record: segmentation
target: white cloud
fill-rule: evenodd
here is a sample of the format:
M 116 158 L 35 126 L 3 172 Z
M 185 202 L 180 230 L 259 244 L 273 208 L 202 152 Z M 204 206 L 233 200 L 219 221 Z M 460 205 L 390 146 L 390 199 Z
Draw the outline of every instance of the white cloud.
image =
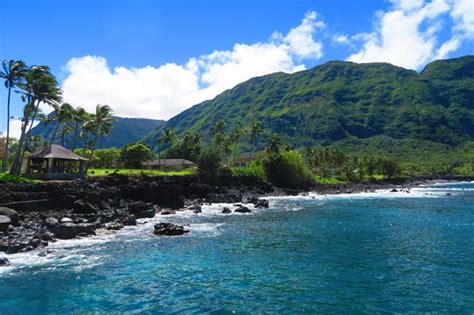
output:
M 12 118 L 10 121 L 10 137 L 13 138 L 19 139 L 21 134 L 21 126 L 22 124 L 21 119 L 17 118 Z M 33 127 L 37 125 L 40 122 L 36 121 L 35 122 L 33 126 Z M 3 134 L 6 135 L 6 132 Z
M 346 59 L 359 63 L 370 62 L 388 62 L 400 66 L 413 69 L 418 69 L 434 59 L 445 58 L 460 47 L 463 41 L 473 37 L 474 27 L 474 16 L 472 0 L 433 0 L 429 2 L 422 0 L 392 0 L 393 8 L 379 15 L 375 30 L 369 34 L 365 33 L 359 38 L 364 40 L 362 47 Z M 452 35 L 448 40 L 440 44 L 437 39 L 443 26 L 444 18 L 450 16 L 453 24 Z M 357 39 L 358 34 L 351 37 L 351 42 Z
M 334 36 L 333 34 L 332 40 L 337 43 L 342 44 L 348 44 L 350 42 L 350 38 L 346 35 L 340 34 L 335 34 Z
M 254 77 L 280 71 L 289 73 L 305 69 L 301 61 L 305 59 L 318 59 L 322 56 L 323 43 L 314 39 L 315 32 L 325 26 L 315 12 L 308 12 L 299 26 L 290 30 L 286 35 L 275 32 L 268 41 L 249 44 L 236 43 L 231 50 L 211 52 L 211 54 L 189 59 L 186 63 L 181 65 L 172 63 L 154 67 L 133 68 L 117 67 L 111 70 L 105 58 L 96 56 L 88 56 L 70 59 L 64 68 L 68 74 L 62 85 L 64 100 L 76 106 L 81 106 L 91 112 L 97 103 L 108 104 L 113 108 L 116 115 L 122 116 L 167 119 L 187 108 L 204 100 L 209 99 L 241 82 Z

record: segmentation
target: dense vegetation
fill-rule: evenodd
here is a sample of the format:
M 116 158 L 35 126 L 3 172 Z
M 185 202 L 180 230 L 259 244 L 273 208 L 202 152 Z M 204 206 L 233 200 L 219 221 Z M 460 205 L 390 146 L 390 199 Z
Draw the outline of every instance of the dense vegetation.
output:
M 462 168 L 473 159 L 472 151 L 474 136 L 474 56 L 467 56 L 461 58 L 437 61 L 430 64 L 420 73 L 383 63 L 361 64 L 346 62 L 330 62 L 306 71 L 291 74 L 277 73 L 252 79 L 218 95 L 215 99 L 201 103 L 172 118 L 162 127 L 149 134 L 145 140 L 151 144 L 156 143 L 163 129 L 172 127 L 178 136 L 185 132 L 201 134 L 205 141 L 210 141 L 213 136 L 212 128 L 221 120 L 225 122 L 228 130 L 247 129 L 255 122 L 260 122 L 263 130 L 257 143 L 249 136 L 241 138 L 240 147 L 243 152 L 263 150 L 265 142 L 275 134 L 294 148 L 319 147 L 337 148 L 347 153 L 358 155 L 370 154 L 392 158 L 403 164 L 420 164 L 420 172 L 453 163 L 455 167 Z

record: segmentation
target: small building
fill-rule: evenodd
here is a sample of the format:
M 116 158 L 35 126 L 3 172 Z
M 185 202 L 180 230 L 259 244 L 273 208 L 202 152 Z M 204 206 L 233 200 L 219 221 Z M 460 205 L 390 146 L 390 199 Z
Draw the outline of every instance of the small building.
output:
M 151 161 L 143 162 L 142 165 L 147 168 L 152 169 L 158 169 L 177 170 L 182 170 L 182 169 L 194 167 L 194 163 L 188 160 L 180 158 L 176 158 L 174 159 L 162 159 Z
M 86 164 L 88 160 L 59 145 L 52 144 L 36 152 L 27 158 L 25 175 L 34 178 L 51 180 L 56 179 L 78 179 L 76 178 L 84 179 L 86 176 Z
M 260 159 L 257 156 L 253 155 L 250 156 L 246 155 L 247 156 L 242 155 L 235 158 L 235 159 L 233 162 L 233 166 L 237 168 L 239 168 L 246 167 L 250 162 L 255 161 Z

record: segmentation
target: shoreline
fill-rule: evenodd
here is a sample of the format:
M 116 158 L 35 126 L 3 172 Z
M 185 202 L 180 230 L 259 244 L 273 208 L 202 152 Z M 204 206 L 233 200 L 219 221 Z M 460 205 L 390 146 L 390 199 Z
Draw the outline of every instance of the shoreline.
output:
M 432 185 L 436 183 L 469 182 L 474 178 L 468 178 L 464 180 L 440 179 L 413 179 L 396 182 L 354 183 L 335 185 L 319 185 L 310 190 L 301 190 L 276 188 L 264 183 L 250 185 L 243 180 L 239 180 L 239 184 L 212 187 L 208 185 L 196 182 L 195 178 L 168 179 L 147 177 L 133 178 L 120 176 L 107 178 L 59 183 L 46 183 L 26 185 L 7 184 L 8 188 L 3 185 L 1 201 L 10 200 L 15 196 L 21 196 L 30 201 L 40 197 L 53 197 L 50 204 L 45 206 L 55 205 L 56 208 L 25 211 L 17 211 L 17 217 L 8 228 L 7 233 L 0 231 L 0 260 L 14 254 L 42 249 L 38 254 L 48 254 L 48 245 L 58 240 L 81 239 L 104 233 L 113 234 L 125 227 L 137 225 L 137 219 L 153 218 L 187 212 L 200 215 L 203 205 L 219 203 L 234 204 L 237 208 L 224 213 L 239 212 L 243 213 L 252 212 L 243 204 L 253 204 L 255 208 L 268 208 L 268 201 L 264 198 L 315 194 L 320 195 L 332 195 L 366 193 L 396 189 L 408 190 L 421 185 Z M 0 215 L 5 214 L 5 208 L 0 207 Z

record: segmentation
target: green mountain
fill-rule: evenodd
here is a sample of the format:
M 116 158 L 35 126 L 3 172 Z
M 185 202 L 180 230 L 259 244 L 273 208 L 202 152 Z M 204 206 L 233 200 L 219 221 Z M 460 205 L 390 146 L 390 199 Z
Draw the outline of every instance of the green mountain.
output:
M 166 122 L 162 120 L 158 120 L 139 118 L 130 118 L 114 117 L 115 121 L 112 128 L 111 133 L 109 137 L 101 137 L 97 145 L 97 148 L 122 147 L 127 144 L 141 140 L 150 132 L 159 128 Z M 40 123 L 32 129 L 32 135 L 38 135 L 47 140 L 51 139 L 56 127 L 56 122 L 54 122 L 48 124 Z M 71 147 L 73 142 L 73 138 L 72 135 L 65 137 L 65 143 L 66 147 Z M 57 134 L 54 142 L 61 145 L 61 127 Z M 84 143 L 77 136 L 77 147 L 81 147 Z M 49 115 L 54 115 L 53 113 Z
M 358 64 L 349 62 L 332 61 L 308 70 L 291 74 L 277 73 L 251 79 L 219 95 L 213 99 L 196 105 L 174 117 L 165 124 L 144 137 L 147 142 L 155 144 L 163 128 L 173 127 L 178 135 L 186 131 L 199 131 L 209 140 L 211 127 L 220 119 L 226 122 L 228 130 L 235 128 L 245 128 L 255 121 L 261 122 L 266 131 L 259 142 L 260 148 L 271 134 L 277 133 L 287 142 L 296 147 L 336 145 L 363 148 L 374 142 L 376 146 L 382 144 L 400 145 L 405 148 L 410 147 L 410 143 L 426 147 L 436 144 L 443 148 L 449 148 L 474 140 L 474 55 L 460 58 L 436 61 L 429 64 L 420 73 L 385 63 Z M 250 150 L 248 142 L 243 144 L 243 150 Z

